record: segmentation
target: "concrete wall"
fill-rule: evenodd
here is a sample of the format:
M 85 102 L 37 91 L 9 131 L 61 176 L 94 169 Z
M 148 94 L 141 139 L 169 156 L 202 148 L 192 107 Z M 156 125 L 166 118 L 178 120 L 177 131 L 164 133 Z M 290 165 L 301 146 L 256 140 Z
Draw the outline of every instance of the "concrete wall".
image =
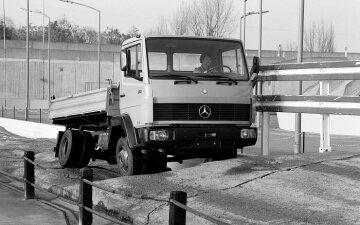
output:
M 97 88 L 98 82 L 98 78 L 97 45 L 58 43 L 52 43 L 51 48 L 50 87 L 50 94 L 59 97 Z M 6 46 L 6 61 L 4 60 L 5 52 L 1 41 L 0 58 L 0 103 L 4 103 L 7 98 L 7 105 L 11 104 L 18 105 L 23 101 L 16 101 L 10 99 L 22 99 L 26 98 L 26 55 L 25 42 L 21 41 L 7 41 Z M 42 42 L 32 42 L 30 45 L 30 75 L 29 90 L 31 99 L 48 100 L 48 89 L 49 84 L 48 73 L 47 49 L 41 50 Z M 120 70 L 120 46 L 112 46 L 106 45 L 102 46 L 101 61 L 101 76 L 100 78 L 102 87 L 106 85 L 105 79 L 110 79 L 116 82 L 119 80 Z

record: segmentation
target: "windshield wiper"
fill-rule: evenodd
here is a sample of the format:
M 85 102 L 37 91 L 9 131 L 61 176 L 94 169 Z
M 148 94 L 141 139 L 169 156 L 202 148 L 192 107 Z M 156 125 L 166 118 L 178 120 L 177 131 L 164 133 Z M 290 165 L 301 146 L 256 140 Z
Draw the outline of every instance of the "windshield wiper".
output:
M 217 84 L 228 83 L 232 84 L 230 83 L 234 83 L 236 85 L 239 83 L 235 80 L 231 78 L 226 76 L 216 75 L 197 75 L 198 77 L 211 78 L 218 78 L 227 79 L 227 81 L 219 81 L 215 83 Z
M 199 81 L 189 76 L 183 75 L 167 74 L 164 74 L 160 75 L 156 75 L 152 77 L 166 77 L 175 78 L 179 78 L 184 80 L 185 79 L 186 81 L 190 81 L 191 82 L 189 83 L 194 82 L 196 85 L 198 82 Z M 176 84 L 180 82 L 176 82 L 175 80 L 174 84 Z

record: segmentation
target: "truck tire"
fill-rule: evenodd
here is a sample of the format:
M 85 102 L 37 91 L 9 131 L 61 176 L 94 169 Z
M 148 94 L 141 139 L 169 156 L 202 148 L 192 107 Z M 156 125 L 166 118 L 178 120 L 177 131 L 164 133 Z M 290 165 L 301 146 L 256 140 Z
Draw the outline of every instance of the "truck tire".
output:
M 219 153 L 218 153 L 212 157 L 212 160 L 215 161 L 225 160 L 235 158 L 237 157 L 237 148 L 233 148 L 229 149 L 224 149 L 226 150 L 220 149 Z
M 63 135 L 59 146 L 59 164 L 63 167 L 76 167 L 78 163 L 80 155 L 80 151 L 82 146 L 82 137 L 79 131 L 77 130 L 67 129 Z
M 137 151 L 129 147 L 128 143 L 126 139 L 122 137 L 118 141 L 116 147 L 116 156 L 117 164 L 119 172 L 122 176 L 128 176 L 141 174 L 143 165 L 140 151 Z
M 81 149 L 82 150 L 79 159 L 77 167 L 81 168 L 87 166 L 93 154 L 93 153 L 95 146 L 91 133 L 89 132 L 83 131 L 85 132 L 82 132 L 83 141 Z

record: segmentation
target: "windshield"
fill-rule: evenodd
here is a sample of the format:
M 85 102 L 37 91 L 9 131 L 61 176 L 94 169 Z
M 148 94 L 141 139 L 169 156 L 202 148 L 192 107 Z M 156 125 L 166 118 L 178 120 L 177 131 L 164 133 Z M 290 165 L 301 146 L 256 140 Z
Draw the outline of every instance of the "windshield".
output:
M 153 78 L 157 77 L 172 79 L 176 79 L 176 75 L 185 75 L 193 77 L 197 79 L 212 79 L 229 78 L 237 80 L 248 80 L 247 70 L 242 52 L 242 48 L 239 41 L 212 39 L 168 38 L 149 38 L 146 43 L 149 68 L 149 75 Z M 169 74 L 169 78 L 165 76 Z

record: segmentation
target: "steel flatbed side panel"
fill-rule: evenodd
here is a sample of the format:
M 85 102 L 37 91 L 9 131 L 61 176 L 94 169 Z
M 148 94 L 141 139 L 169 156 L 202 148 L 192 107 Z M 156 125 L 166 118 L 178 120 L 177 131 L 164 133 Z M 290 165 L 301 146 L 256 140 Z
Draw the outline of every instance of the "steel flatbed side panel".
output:
M 50 111 L 49 118 L 51 119 L 62 118 L 71 116 L 80 115 L 97 112 L 106 111 L 107 107 L 108 92 L 108 88 L 103 88 L 101 89 L 94 90 L 87 92 L 85 92 L 53 100 L 50 105 Z

